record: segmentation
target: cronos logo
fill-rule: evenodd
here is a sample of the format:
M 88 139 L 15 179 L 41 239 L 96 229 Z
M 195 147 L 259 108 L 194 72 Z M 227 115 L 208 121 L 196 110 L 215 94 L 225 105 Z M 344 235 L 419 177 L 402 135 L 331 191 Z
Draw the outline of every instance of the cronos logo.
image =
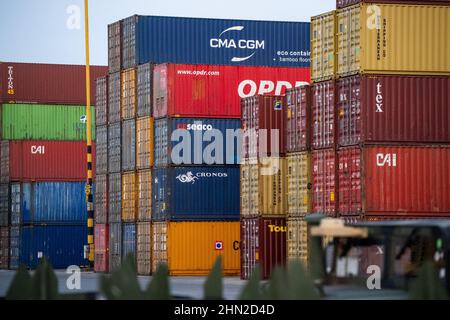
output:
M 14 67 L 12 66 L 8 66 L 8 86 L 7 93 L 10 95 L 14 95 L 14 78 L 13 71 Z
M 201 178 L 224 178 L 228 177 L 228 173 L 216 172 L 199 172 L 194 175 L 190 170 L 189 172 L 188 172 L 184 174 L 180 174 L 175 178 L 177 179 L 182 183 L 189 183 L 193 184 L 198 180 Z
M 209 42 L 210 47 L 213 48 L 239 49 L 255 50 L 252 54 L 242 57 L 236 57 L 236 56 L 231 59 L 232 62 L 241 62 L 249 59 L 260 49 L 265 49 L 265 40 L 247 39 L 237 39 L 222 37 L 230 34 L 230 32 L 239 32 L 244 30 L 244 26 L 233 26 L 222 31 L 217 38 L 211 38 Z

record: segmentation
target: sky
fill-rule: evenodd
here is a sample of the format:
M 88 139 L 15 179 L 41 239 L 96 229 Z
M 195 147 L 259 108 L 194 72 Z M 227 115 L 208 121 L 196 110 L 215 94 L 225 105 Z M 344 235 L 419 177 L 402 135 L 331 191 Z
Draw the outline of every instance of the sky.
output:
M 21 0 L 3 1 L 0 12 L 0 61 L 73 64 L 84 64 L 85 59 L 84 28 L 84 0 Z M 335 0 L 228 0 L 222 1 L 210 0 L 89 0 L 90 61 L 92 65 L 107 65 L 107 25 L 111 23 L 134 14 L 168 16 L 216 18 L 259 20 L 292 21 L 311 21 L 309 17 L 335 9 Z

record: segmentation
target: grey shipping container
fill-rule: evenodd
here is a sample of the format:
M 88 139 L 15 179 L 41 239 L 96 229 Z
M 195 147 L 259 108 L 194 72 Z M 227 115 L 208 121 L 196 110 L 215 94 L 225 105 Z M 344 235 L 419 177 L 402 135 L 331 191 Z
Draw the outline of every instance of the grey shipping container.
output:
M 108 182 L 108 175 L 96 175 L 95 182 L 95 222 L 99 224 L 107 224 L 108 222 Z
M 137 262 L 137 270 L 138 274 L 145 275 L 150 275 L 151 273 L 151 222 L 141 222 L 136 224 L 137 232 L 136 250 Z
M 152 95 L 151 95 L 153 88 L 152 84 L 153 76 L 152 77 L 153 66 L 150 62 L 137 67 L 137 117 L 152 116 Z
M 105 77 L 101 77 L 96 79 L 96 125 L 106 125 L 108 122 L 108 112 L 107 108 L 108 104 L 108 83 L 106 75 Z
M 121 20 L 112 24 L 108 25 L 108 59 L 109 73 L 113 73 L 121 70 L 121 44 L 122 43 L 121 38 Z
M 108 192 L 109 196 L 108 215 L 108 219 L 110 223 L 121 222 L 121 203 L 122 177 L 121 173 L 115 173 L 108 176 Z
M 9 232 L 10 241 L 9 242 L 10 246 L 9 255 L 9 268 L 12 269 L 18 269 L 19 265 L 20 245 L 20 227 L 16 226 L 11 226 Z
M 0 227 L 0 269 L 8 269 L 9 263 L 9 227 Z
M 121 171 L 121 122 L 112 124 L 108 128 L 108 173 L 116 173 Z
M 96 142 L 96 163 L 95 161 L 96 166 L 95 170 L 96 174 L 106 174 L 108 171 L 108 130 L 107 126 L 98 126 L 96 129 L 97 133 Z
M 131 119 L 123 121 L 122 126 L 122 151 L 121 149 L 122 154 L 121 156 L 122 160 L 121 167 L 123 171 L 130 171 L 136 169 L 136 123 L 135 119 Z
M 9 166 L 10 162 L 9 153 L 9 146 L 10 142 L 7 140 L 2 140 L 0 143 L 0 183 L 5 183 L 9 182 L 10 175 L 9 174 L 10 170 Z
M 117 73 L 110 74 L 108 80 L 108 120 L 109 124 L 119 122 L 121 119 L 121 72 L 115 72 Z
M 120 267 L 121 263 L 122 249 L 122 223 L 110 223 L 109 226 L 109 272 L 113 271 Z
M 122 63 L 122 68 L 127 69 L 135 66 L 136 56 L 136 24 L 138 20 L 138 16 L 132 16 L 122 20 Z
M 0 226 L 5 226 L 5 227 L 9 225 L 9 208 L 10 192 L 10 188 L 8 183 L 4 183 L 0 184 Z
M 13 183 L 12 185 L 11 183 L 10 196 L 11 196 L 10 201 L 10 209 L 11 207 L 10 214 L 11 219 L 10 221 L 11 225 L 18 225 L 22 222 L 20 220 L 21 214 L 20 216 L 21 208 L 21 184 L 19 183 Z

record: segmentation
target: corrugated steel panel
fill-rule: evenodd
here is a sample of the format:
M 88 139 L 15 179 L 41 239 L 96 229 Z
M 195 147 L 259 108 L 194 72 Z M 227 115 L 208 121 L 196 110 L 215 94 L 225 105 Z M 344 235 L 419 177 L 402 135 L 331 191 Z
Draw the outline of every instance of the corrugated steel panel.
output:
M 297 152 L 309 150 L 311 145 L 311 130 L 312 126 L 311 111 L 311 102 L 312 98 L 311 93 L 311 88 L 308 84 L 303 86 L 297 87 L 292 89 L 286 90 L 286 110 L 285 114 L 286 118 L 285 122 L 286 130 L 286 152 Z
M 108 173 L 116 173 L 121 171 L 121 156 L 122 144 L 121 131 L 122 127 L 120 122 L 112 124 L 108 126 Z
M 121 58 L 122 52 L 121 48 L 122 40 L 122 25 L 121 21 L 119 21 L 108 25 L 108 60 L 109 72 L 112 73 L 120 71 L 121 67 Z
M 12 198 L 12 206 L 15 206 L 11 213 L 11 220 L 12 224 L 36 224 L 36 223 L 57 225 L 82 224 L 87 221 L 87 211 L 85 195 L 85 183 L 75 182 L 35 182 L 30 183 L 12 184 L 11 194 Z M 20 210 L 15 210 L 18 204 Z M 17 197 L 21 201 L 17 204 Z
M 94 270 L 96 272 L 109 272 L 109 228 L 108 224 L 95 224 L 94 235 L 94 249 L 95 247 Z
M 13 269 L 18 269 L 19 265 L 20 237 L 20 227 L 16 226 L 10 226 L 9 229 L 10 244 L 9 257 L 9 268 L 15 270 Z
M 308 226 L 306 221 L 302 218 L 288 218 L 286 224 L 287 222 L 287 237 L 286 241 L 287 247 L 287 261 L 289 262 L 298 261 L 302 262 L 307 267 L 308 259 Z
M 137 210 L 137 221 L 143 222 L 146 221 L 151 221 L 152 213 L 152 170 L 143 170 L 137 172 L 137 199 L 138 205 Z
M 154 163 L 154 121 L 152 117 L 145 117 L 141 118 L 137 118 L 136 121 L 136 169 L 147 169 L 152 167 Z
M 10 221 L 11 225 L 19 225 L 21 222 L 20 218 L 21 216 L 21 207 L 22 199 L 21 188 L 21 184 L 19 183 L 12 183 L 10 186 L 10 193 L 11 197 L 10 204 L 11 208 L 10 213 Z
M 109 271 L 112 272 L 116 270 L 121 266 L 122 256 L 122 223 L 110 223 L 109 226 Z
M 164 167 L 168 165 L 198 165 L 205 164 L 212 165 L 239 164 L 240 148 L 240 131 L 241 123 L 239 119 L 223 119 L 179 118 L 163 118 L 155 121 L 155 166 L 160 167 Z
M 335 216 L 337 212 L 338 199 L 337 201 L 338 192 L 337 159 L 337 155 L 335 149 L 324 149 L 322 150 L 312 151 L 312 160 L 313 176 L 312 180 L 313 186 L 313 213 L 321 213 L 332 216 Z
M 283 95 L 286 89 L 292 88 L 310 82 L 310 68 L 282 68 L 260 67 L 244 67 L 209 65 L 162 64 L 155 66 L 153 76 L 153 114 L 155 118 L 171 117 L 214 118 L 241 118 L 241 98 L 264 94 Z
M 132 69 L 123 70 L 121 78 L 121 115 L 122 119 L 131 119 L 136 116 L 137 96 L 137 89 L 136 68 L 130 68 Z
M 253 158 L 243 160 L 241 166 L 241 185 L 240 189 L 241 201 L 241 216 L 245 217 L 266 216 L 285 216 L 287 208 L 286 177 L 286 170 L 287 166 L 285 158 L 265 158 L 257 160 Z
M 115 173 L 108 175 L 108 189 L 109 195 L 108 218 L 109 223 L 116 223 L 121 222 L 121 205 L 122 195 L 121 197 L 122 189 L 122 173 Z
M 426 5 L 437 4 L 442 5 L 446 4 L 450 2 L 449 0 L 376 0 L 375 3 L 381 3 L 402 4 L 409 4 Z M 349 6 L 360 3 L 374 3 L 374 2 L 373 0 L 336 0 L 336 4 L 337 8 L 341 8 Z
M 287 215 L 291 217 L 299 216 L 303 216 L 311 212 L 312 206 L 312 184 L 311 155 L 308 151 L 299 153 L 287 154 L 286 158 L 287 166 L 287 174 L 286 178 L 287 188 Z
M 217 221 L 213 222 L 155 222 L 152 227 L 153 240 L 152 269 L 155 272 L 159 263 L 167 263 L 170 275 L 207 275 L 211 270 L 217 257 L 222 255 L 222 271 L 224 275 L 231 276 L 235 276 L 239 274 L 240 263 L 239 262 L 239 243 L 240 239 L 239 230 L 239 222 L 224 222 Z
M 10 210 L 10 185 L 7 183 L 4 183 L 0 184 L 0 226 L 4 226 L 6 227 L 9 225 L 10 221 L 10 216 L 9 218 Z
M 108 173 L 108 128 L 105 124 L 105 126 L 100 126 L 96 127 L 97 134 L 96 141 L 96 146 L 95 168 L 96 173 L 100 174 L 104 174 Z
M 337 83 L 338 109 L 339 119 L 339 145 L 353 145 L 366 142 L 420 142 L 445 143 L 450 142 L 450 127 L 446 124 L 450 123 L 450 112 L 448 107 L 450 103 L 450 77 L 428 76 L 385 76 L 377 75 L 369 76 L 354 76 L 340 79 Z
M 85 66 L 79 65 L 43 64 L 26 63 L 0 62 L 0 103 L 19 103 L 42 104 L 85 105 L 86 101 Z M 90 66 L 91 82 L 91 101 L 92 105 L 96 105 L 95 86 L 96 86 L 95 79 L 107 75 L 107 66 Z
M 446 146 L 380 146 L 350 147 L 339 149 L 339 211 L 341 215 L 353 215 L 364 214 L 368 216 L 374 215 L 387 216 L 405 215 L 414 216 L 450 216 L 450 147 Z
M 121 203 L 122 207 L 121 216 L 123 222 L 132 222 L 136 221 L 137 211 L 137 179 L 136 181 L 137 176 L 135 172 L 128 172 L 122 174 L 122 201 Z
M 9 164 L 10 166 L 9 148 L 10 150 L 9 146 L 10 142 L 7 140 L 1 140 L 0 143 L 0 182 L 2 183 L 6 183 L 10 181 L 9 173 L 10 171 Z
M 9 265 L 9 249 L 10 251 L 9 242 L 9 227 L 5 226 L 7 227 L 0 227 L 0 269 L 8 269 Z
M 335 75 L 337 66 L 336 55 L 337 51 L 336 30 L 337 21 L 336 14 L 336 10 L 331 11 L 311 18 L 311 79 L 315 82 L 333 79 Z
M 137 234 L 136 246 L 137 268 L 137 273 L 141 275 L 151 275 L 151 261 L 152 239 L 152 228 L 150 222 L 140 222 L 136 224 Z
M 240 244 L 241 254 L 241 279 L 249 279 L 255 267 L 259 265 L 261 269 L 263 279 L 269 279 L 272 271 L 275 266 L 284 266 L 286 262 L 286 218 L 245 218 L 241 220 L 241 240 Z
M 108 78 L 108 123 L 110 124 L 120 122 L 121 118 L 121 71 L 110 74 Z
M 94 196 L 95 204 L 95 222 L 100 224 L 104 224 L 108 223 L 108 207 L 109 203 L 108 180 L 108 175 L 97 175 L 95 179 L 95 192 Z
M 17 140 L 2 142 L 2 150 L 6 155 L 5 160 L 2 156 L 1 169 L 1 173 L 2 181 L 73 181 L 85 181 L 87 176 L 86 169 L 86 142 L 70 141 L 43 141 Z M 95 177 L 96 151 L 96 145 L 93 141 L 93 177 Z
M 78 140 L 86 141 L 86 135 L 85 106 L 42 105 L 18 104 L 1 104 L 2 124 L 2 139 L 9 140 Z M 93 106 L 91 109 L 92 119 L 92 139 L 95 140 L 95 110 Z
M 242 142 L 243 156 L 247 158 L 250 157 L 258 157 L 277 156 L 284 155 L 286 151 L 286 115 L 286 103 L 284 97 L 276 96 L 265 96 L 260 95 L 256 96 L 250 97 L 241 100 L 242 120 L 243 135 Z
M 153 170 L 153 183 L 152 187 L 153 199 L 152 203 L 153 209 L 152 221 L 169 220 L 235 220 L 239 219 L 239 168 L 234 166 L 206 166 L 202 167 L 194 166 L 180 166 Z
M 334 146 L 336 142 L 337 121 L 336 110 L 336 86 L 335 81 L 332 80 L 328 81 L 316 83 L 312 86 L 312 121 L 313 123 L 312 148 L 315 149 L 329 148 Z
M 122 224 L 122 261 L 126 259 L 129 256 L 133 256 L 133 259 L 136 259 L 136 224 L 132 223 L 126 223 Z
M 129 17 L 122 20 L 122 68 L 125 69 L 131 68 L 143 63 L 137 63 L 137 42 L 142 41 L 146 42 L 148 39 L 145 40 L 138 37 L 141 36 L 137 34 L 136 25 L 138 21 L 138 15 L 133 16 Z M 150 61 L 145 62 L 151 62 Z
M 121 167 L 122 171 L 128 171 L 135 170 L 136 166 L 136 120 L 131 118 L 130 120 L 126 120 L 122 122 L 121 145 Z
M 393 4 L 378 4 L 376 9 L 370 9 L 371 4 L 361 4 L 338 10 L 338 31 L 337 35 L 338 47 L 338 76 L 344 76 L 357 73 L 406 74 L 428 75 L 435 74 L 450 74 L 450 47 L 442 45 L 450 40 L 450 6 L 397 5 Z
M 152 106 L 153 76 L 153 64 L 149 63 L 137 66 L 137 116 L 139 117 L 152 116 L 153 114 Z
M 97 78 L 96 83 L 96 125 L 104 125 L 108 124 L 108 77 L 106 76 L 104 77 Z

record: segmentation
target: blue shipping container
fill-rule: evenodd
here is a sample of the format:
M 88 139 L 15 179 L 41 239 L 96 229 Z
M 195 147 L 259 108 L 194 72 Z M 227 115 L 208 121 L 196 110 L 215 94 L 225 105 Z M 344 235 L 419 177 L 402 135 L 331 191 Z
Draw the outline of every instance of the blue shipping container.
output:
M 134 224 L 129 223 L 127 224 L 123 224 L 122 237 L 122 260 L 123 260 L 129 255 L 133 255 L 135 259 L 136 257 L 136 225 Z
M 122 251 L 122 223 L 110 223 L 109 226 L 109 271 L 113 271 L 120 267 L 121 263 Z
M 85 182 L 40 182 L 38 183 L 13 184 L 12 203 L 15 206 L 11 212 L 11 220 L 13 225 L 23 224 L 23 225 L 40 223 L 51 224 L 82 224 L 87 222 L 87 208 L 85 194 Z
M 178 167 L 157 168 L 153 169 L 153 184 L 152 188 L 153 200 L 153 220 L 156 221 L 168 220 L 177 221 L 185 220 L 189 221 L 214 220 L 239 220 L 240 196 L 240 171 L 238 166 L 182 166 Z
M 164 118 L 155 120 L 154 131 L 155 166 L 162 167 L 169 165 L 199 165 L 197 164 L 235 165 L 239 164 L 240 154 L 240 143 L 239 130 L 242 122 L 238 119 L 202 119 L 180 118 Z M 175 130 L 179 130 L 174 136 L 173 134 Z
M 9 256 L 10 254 L 9 267 L 11 269 L 18 269 L 19 265 L 19 261 L 20 251 L 19 252 L 20 245 L 19 247 L 20 239 L 20 227 L 16 226 L 11 226 L 9 231 L 10 243 L 10 249 Z
M 288 22 L 212 19 L 151 16 L 132 16 L 122 21 L 122 61 L 124 69 L 148 62 L 159 63 L 203 64 L 288 67 L 310 67 L 310 22 Z

